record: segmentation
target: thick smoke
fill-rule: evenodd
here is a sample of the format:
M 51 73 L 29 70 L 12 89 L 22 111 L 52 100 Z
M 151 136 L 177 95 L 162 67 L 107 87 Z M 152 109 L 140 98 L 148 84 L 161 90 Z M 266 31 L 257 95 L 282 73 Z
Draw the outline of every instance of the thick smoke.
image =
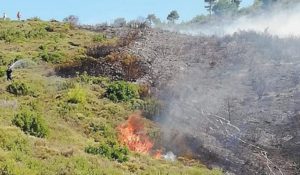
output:
M 182 33 L 196 35 L 213 35 L 222 36 L 234 33 L 240 31 L 256 31 L 262 33 L 267 33 L 281 37 L 300 36 L 300 4 L 291 6 L 282 5 L 278 5 L 270 10 L 263 10 L 257 14 L 246 15 L 238 18 L 232 19 L 221 19 L 214 22 L 209 22 L 205 24 L 200 25 L 194 24 L 181 25 L 169 27 L 165 27 L 165 29 L 173 31 L 177 31 Z
M 180 155 L 190 156 L 200 159 L 209 165 L 218 165 L 237 174 L 296 174 L 300 173 L 300 89 L 300 39 L 291 36 L 300 36 L 300 10 L 299 6 L 292 8 L 253 17 L 243 17 L 222 28 L 225 34 L 233 34 L 219 37 L 206 37 L 190 41 L 202 54 L 196 53 L 194 48 L 189 51 L 189 47 L 177 46 L 185 49 L 185 52 L 194 52 L 195 58 L 186 61 L 188 66 L 184 73 L 178 75 L 173 82 L 166 87 L 161 96 L 166 105 L 161 122 L 164 130 L 164 139 L 166 148 Z M 186 31 L 199 32 L 192 29 Z

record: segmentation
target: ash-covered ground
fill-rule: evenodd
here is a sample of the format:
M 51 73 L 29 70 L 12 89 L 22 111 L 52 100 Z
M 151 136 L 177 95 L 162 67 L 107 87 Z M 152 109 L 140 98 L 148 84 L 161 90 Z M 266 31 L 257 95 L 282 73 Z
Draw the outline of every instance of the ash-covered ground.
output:
M 151 72 L 151 76 L 143 79 L 151 80 L 158 89 L 159 98 L 166 104 L 163 112 L 156 118 L 162 125 L 164 133 L 164 146 L 179 155 L 190 155 L 201 160 L 210 166 L 216 165 L 236 174 L 284 174 L 293 175 L 300 174 L 300 50 L 300 38 L 278 38 L 267 33 L 245 32 L 239 32 L 229 36 L 219 37 L 200 37 L 184 35 L 160 30 L 151 29 L 144 31 L 144 35 L 129 48 L 130 52 L 139 55 Z

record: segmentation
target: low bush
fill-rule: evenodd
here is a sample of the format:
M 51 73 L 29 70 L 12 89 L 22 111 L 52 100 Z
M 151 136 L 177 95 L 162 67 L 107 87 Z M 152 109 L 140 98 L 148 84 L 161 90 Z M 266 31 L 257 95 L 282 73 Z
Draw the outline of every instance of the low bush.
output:
M 6 73 L 6 69 L 4 67 L 0 67 L 0 77 L 4 77 Z
M 46 137 L 48 133 L 48 129 L 44 121 L 40 115 L 36 113 L 29 110 L 22 110 L 22 111 L 15 115 L 15 116 L 12 121 L 13 124 L 20 128 L 21 128 L 21 130 L 27 134 L 38 137 L 42 138 Z
M 30 21 L 37 21 L 41 22 L 42 21 L 38 16 L 34 16 L 36 17 L 33 17 L 27 20 Z
M 139 98 L 139 90 L 138 86 L 131 83 L 128 83 L 124 81 L 116 81 L 108 85 L 106 92 L 106 97 L 115 102 L 128 101 L 132 99 Z
M 1 128 L 0 131 L 0 148 L 7 151 L 17 151 L 15 150 L 22 151 L 27 151 L 28 145 L 28 140 L 24 137 L 22 133 L 14 128 Z
M 109 125 L 104 123 L 97 124 L 93 123 L 90 123 L 87 128 L 86 133 L 94 138 L 94 139 L 99 140 L 98 137 L 99 136 L 103 137 L 107 139 L 115 139 L 116 137 L 116 133 L 114 129 Z
M 8 29 L 0 31 L 0 40 L 4 40 L 6 42 L 14 42 L 18 40 L 24 40 L 25 36 L 24 32 L 22 32 L 22 31 L 11 28 L 12 29 Z
M 18 96 L 25 95 L 32 95 L 33 93 L 28 85 L 22 82 L 15 81 L 17 82 L 14 82 L 9 85 L 8 84 L 7 90 L 8 92 Z
M 61 53 L 55 52 L 51 52 L 43 51 L 45 52 L 41 52 L 39 56 L 43 59 L 42 60 L 47 62 L 55 64 L 60 63 L 61 63 L 63 59 L 63 55 Z
M 143 116 L 147 118 L 148 119 L 153 120 L 155 117 L 160 116 L 160 112 L 162 107 L 162 104 L 156 99 L 151 98 L 147 98 L 143 100 L 138 99 L 134 99 L 129 102 L 130 106 L 132 110 L 138 110 L 142 111 Z
M 77 76 L 77 81 L 81 83 L 90 84 L 95 84 L 99 85 L 104 88 L 108 86 L 110 81 L 109 78 L 105 77 L 97 77 L 88 75 L 86 71 L 83 72 L 83 73 Z
M 93 41 L 96 42 L 104 42 L 106 40 L 106 36 L 102 34 L 97 34 L 99 35 L 95 35 L 93 38 Z
M 38 38 L 40 39 L 46 36 L 47 32 L 45 28 L 43 27 L 37 27 L 33 28 L 27 32 L 25 34 L 26 39 L 34 39 Z
M 75 88 L 69 90 L 68 95 L 68 101 L 69 103 L 73 103 L 77 104 L 80 103 L 84 103 L 86 102 L 86 98 L 87 94 L 85 90 L 78 85 L 76 85 Z
M 105 157 L 111 160 L 116 160 L 121 163 L 124 162 L 128 161 L 128 156 L 129 152 L 127 148 L 120 145 L 115 142 L 113 142 L 109 141 L 111 142 L 102 143 L 98 146 L 89 146 L 85 148 L 85 152 L 90 153 L 88 154 L 100 155 Z

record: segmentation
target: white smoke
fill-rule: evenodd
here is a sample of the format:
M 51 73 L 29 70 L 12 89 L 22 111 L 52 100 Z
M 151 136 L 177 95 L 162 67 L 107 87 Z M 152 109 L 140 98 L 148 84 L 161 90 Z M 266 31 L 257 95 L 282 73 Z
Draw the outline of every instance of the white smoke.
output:
M 237 31 L 242 30 L 251 30 L 259 32 L 267 32 L 273 35 L 276 35 L 281 37 L 300 36 L 300 7 L 298 4 L 296 7 L 290 8 L 283 10 L 278 9 L 280 8 L 275 8 L 272 12 L 259 15 L 260 16 L 252 17 L 248 16 L 242 17 L 235 21 L 231 24 L 227 26 L 224 27 L 224 33 L 227 34 L 232 34 Z
M 176 155 L 181 156 L 190 153 L 197 158 L 210 165 L 215 163 L 237 174 L 298 174 L 299 171 L 280 164 L 282 162 L 295 162 L 300 165 L 299 154 L 299 141 L 293 133 L 300 133 L 299 125 L 293 126 L 300 110 L 299 106 L 300 88 L 299 68 L 300 56 L 300 5 L 288 8 L 277 7 L 270 11 L 253 15 L 244 16 L 234 20 L 225 20 L 203 25 L 185 25 L 169 27 L 169 30 L 197 35 L 217 35 L 226 37 L 193 37 L 187 36 L 183 43 L 170 44 L 166 46 L 169 50 L 183 50 L 173 57 L 184 60 L 188 68 L 173 79 L 174 83 L 169 83 L 162 95 L 166 105 L 162 115 L 161 124 L 163 128 L 165 143 Z M 287 152 L 287 156 L 272 152 L 273 146 L 280 144 Z M 297 151 L 292 147 L 297 145 Z M 211 64 L 214 60 L 216 64 Z
M 265 10 L 264 12 L 254 15 L 253 14 L 240 17 L 236 19 L 223 19 L 218 21 L 202 25 L 191 25 L 171 26 L 165 27 L 165 29 L 191 35 L 215 35 L 219 36 L 230 35 L 236 32 L 241 31 L 255 31 L 261 33 L 266 33 L 277 36 L 281 37 L 300 37 L 300 3 L 291 7 L 288 7 L 284 5 L 278 5 L 271 10 Z
M 164 156 L 163 154 L 163 157 L 165 160 L 174 162 L 176 159 L 176 155 L 172 152 L 171 151 L 167 152 Z

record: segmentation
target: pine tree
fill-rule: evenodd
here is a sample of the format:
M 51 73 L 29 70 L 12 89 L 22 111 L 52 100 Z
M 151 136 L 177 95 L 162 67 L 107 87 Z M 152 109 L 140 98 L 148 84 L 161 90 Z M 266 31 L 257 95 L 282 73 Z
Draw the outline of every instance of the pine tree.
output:
M 214 5 L 216 2 L 216 0 L 204 0 L 206 4 L 207 2 L 208 4 L 208 5 L 204 7 L 209 11 L 209 13 L 211 17 L 212 11 L 212 9 Z

